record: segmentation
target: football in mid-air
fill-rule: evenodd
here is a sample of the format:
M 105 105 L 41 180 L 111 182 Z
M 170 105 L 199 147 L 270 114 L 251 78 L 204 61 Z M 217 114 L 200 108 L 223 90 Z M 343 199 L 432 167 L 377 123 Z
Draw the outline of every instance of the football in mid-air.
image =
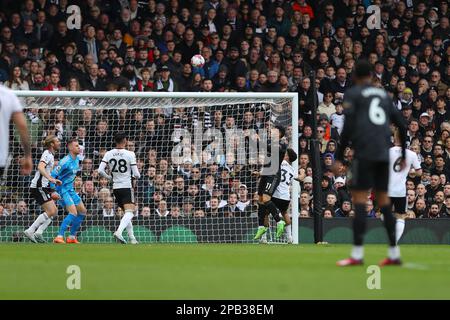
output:
M 199 54 L 195 54 L 191 59 L 191 64 L 193 67 L 200 68 L 204 66 L 205 62 L 205 60 L 203 56 Z

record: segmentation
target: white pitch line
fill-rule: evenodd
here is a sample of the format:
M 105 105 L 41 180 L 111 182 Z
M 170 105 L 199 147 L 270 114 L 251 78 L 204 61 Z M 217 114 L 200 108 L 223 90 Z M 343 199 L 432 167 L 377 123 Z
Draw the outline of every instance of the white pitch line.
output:
M 403 267 L 405 268 L 419 270 L 429 270 L 430 268 L 429 266 L 421 264 L 409 262 L 408 263 L 404 263 Z

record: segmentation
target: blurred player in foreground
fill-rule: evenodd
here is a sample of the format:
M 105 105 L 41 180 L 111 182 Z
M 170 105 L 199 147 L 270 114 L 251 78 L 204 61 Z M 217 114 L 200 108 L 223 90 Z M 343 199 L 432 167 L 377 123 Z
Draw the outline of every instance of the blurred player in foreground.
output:
M 338 261 L 337 266 L 363 265 L 363 239 L 366 229 L 366 215 L 365 208 L 368 192 L 374 190 L 378 204 L 381 208 L 384 215 L 384 222 L 389 241 L 388 257 L 380 262 L 380 266 L 389 265 L 401 265 L 400 250 L 396 244 L 395 229 L 395 219 L 392 213 L 391 203 L 388 195 L 389 169 L 389 149 L 391 145 L 391 132 L 390 125 L 392 121 L 398 128 L 401 141 L 401 153 L 399 165 L 402 169 L 405 165 L 406 151 L 405 147 L 406 137 L 406 126 L 399 111 L 394 108 L 391 100 L 385 90 L 372 86 L 372 66 L 366 61 L 361 60 L 357 63 L 353 72 L 354 86 L 346 91 L 343 105 L 345 110 L 345 121 L 341 139 L 341 145 L 338 151 L 335 168 L 342 168 L 343 155 L 346 148 L 351 142 L 351 146 L 354 151 L 354 159 L 352 163 L 352 194 L 355 207 L 355 217 L 353 221 L 353 230 L 354 234 L 353 245 L 350 258 Z
M 10 135 L 9 128 L 10 120 L 12 120 L 19 133 L 21 143 L 24 153 L 24 158 L 21 159 L 21 175 L 27 175 L 31 174 L 33 166 L 29 134 L 25 117 L 22 111 L 22 107 L 19 100 L 12 90 L 9 89 L 2 85 L 0 85 L 0 178 L 3 174 L 8 162 L 9 150 L 9 139 Z

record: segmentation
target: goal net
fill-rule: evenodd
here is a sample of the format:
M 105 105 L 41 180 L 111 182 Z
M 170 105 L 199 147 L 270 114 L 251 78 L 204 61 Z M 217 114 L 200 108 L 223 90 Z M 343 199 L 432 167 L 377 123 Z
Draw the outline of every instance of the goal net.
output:
M 235 93 L 91 92 L 50 92 L 18 91 L 28 123 L 31 137 L 35 171 L 43 149 L 41 142 L 47 135 L 56 135 L 63 143 L 55 157 L 56 162 L 67 154 L 65 142 L 72 138 L 77 138 L 81 147 L 80 162 L 81 169 L 73 185 L 88 210 L 78 237 L 81 242 L 113 243 L 113 234 L 123 213 L 116 205 L 112 193 L 112 183 L 98 175 L 97 168 L 105 152 L 114 147 L 113 138 L 115 132 L 126 132 L 129 140 L 127 149 L 135 152 L 141 178 L 135 181 L 135 199 L 137 207 L 133 221 L 136 238 L 141 243 L 151 242 L 254 243 L 253 237 L 257 228 L 257 176 L 253 173 L 261 169 L 270 148 L 267 144 L 272 126 L 279 125 L 286 127 L 286 138 L 293 149 L 297 151 L 297 95 L 293 93 Z M 0 220 L 0 242 L 25 241 L 20 233 L 42 212 L 30 194 L 29 186 L 34 174 L 22 177 L 18 167 L 19 157 L 22 153 L 17 133 L 11 127 L 10 164 L 1 179 Z M 56 235 L 58 226 L 67 212 L 59 205 L 59 213 L 43 236 L 49 241 Z M 298 243 L 298 201 L 292 201 L 290 210 L 292 214 L 294 243 Z M 275 222 L 270 218 L 269 242 L 286 242 L 286 237 L 274 239 Z M 298 185 L 295 181 L 291 186 L 293 199 L 298 199 Z M 293 167 L 297 171 L 297 161 Z

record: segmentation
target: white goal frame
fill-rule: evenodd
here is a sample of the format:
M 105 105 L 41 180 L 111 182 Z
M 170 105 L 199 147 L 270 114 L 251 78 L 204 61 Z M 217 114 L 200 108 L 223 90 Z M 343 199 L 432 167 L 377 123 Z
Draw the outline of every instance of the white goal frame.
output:
M 276 93 L 263 92 L 259 93 L 253 92 L 244 93 L 232 92 L 119 92 L 97 91 L 35 91 L 27 90 L 25 91 L 14 91 L 16 95 L 20 98 L 46 97 L 51 96 L 55 98 L 83 98 L 87 97 L 94 98 L 129 98 L 168 99 L 172 98 L 191 99 L 244 99 L 250 102 L 254 99 L 291 99 L 292 113 L 291 117 L 292 121 L 292 147 L 298 154 L 298 114 L 299 110 L 298 95 L 296 92 Z M 291 203 L 292 231 L 293 240 L 294 244 L 299 244 L 299 206 L 298 199 L 300 191 L 299 183 L 293 180 L 292 187 L 292 199 Z M 296 173 L 298 171 L 298 160 L 292 164 Z

